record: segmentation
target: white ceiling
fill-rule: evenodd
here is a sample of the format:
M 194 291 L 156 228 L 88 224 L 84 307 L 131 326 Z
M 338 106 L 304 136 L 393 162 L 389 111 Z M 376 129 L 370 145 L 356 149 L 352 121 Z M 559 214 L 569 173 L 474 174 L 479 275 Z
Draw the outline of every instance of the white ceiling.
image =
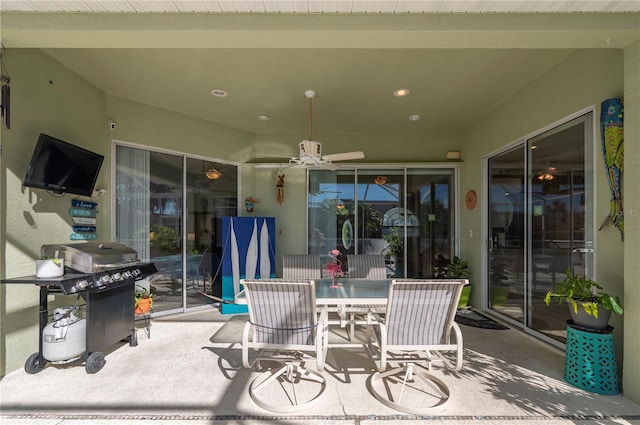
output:
M 640 37 L 640 0 L 634 1 L 345 1 L 177 1 L 21 1 L 1 0 L 0 21 L 2 44 L 8 48 L 39 48 L 106 93 L 259 134 L 291 135 L 280 140 L 298 141 L 308 136 L 308 104 L 303 92 L 311 88 L 318 93 L 313 105 L 313 138 L 322 142 L 325 135 L 389 135 L 400 134 L 428 139 L 435 134 L 457 136 L 579 49 L 615 49 L 620 51 Z M 407 88 L 411 94 L 401 99 L 392 96 L 394 89 Z M 212 96 L 211 89 L 223 89 L 229 94 L 225 99 Z M 266 122 L 257 120 L 259 114 L 268 114 L 272 119 Z M 409 121 L 410 114 L 423 117 L 418 121 Z M 293 142 L 290 151 L 282 154 L 296 154 Z

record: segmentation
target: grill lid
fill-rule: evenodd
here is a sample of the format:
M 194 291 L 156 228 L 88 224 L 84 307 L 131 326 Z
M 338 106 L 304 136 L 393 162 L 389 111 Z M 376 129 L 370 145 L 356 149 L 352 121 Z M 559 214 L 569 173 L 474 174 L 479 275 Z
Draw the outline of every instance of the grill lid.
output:
M 43 245 L 41 248 L 41 256 L 52 258 L 56 257 L 60 258 L 64 258 L 66 267 L 84 273 L 95 273 L 124 266 L 138 263 L 138 259 L 137 252 L 131 248 L 121 243 L 101 242 L 89 242 L 85 243 Z

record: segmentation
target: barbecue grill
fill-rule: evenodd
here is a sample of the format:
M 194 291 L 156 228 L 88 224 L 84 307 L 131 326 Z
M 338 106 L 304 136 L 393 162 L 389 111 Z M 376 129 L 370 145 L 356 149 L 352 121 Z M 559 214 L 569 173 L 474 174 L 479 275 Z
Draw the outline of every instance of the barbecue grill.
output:
M 38 278 L 34 275 L 0 281 L 0 283 L 21 284 L 34 284 L 40 287 L 39 342 L 39 351 L 31 355 L 25 364 L 26 373 L 34 374 L 42 370 L 50 359 L 43 357 L 43 332 L 48 322 L 48 294 L 79 295 L 85 300 L 86 340 L 86 349 L 83 355 L 87 373 L 96 373 L 104 366 L 105 361 L 103 352 L 116 343 L 127 339 L 130 346 L 136 346 L 134 305 L 135 283 L 157 272 L 154 263 L 143 263 L 138 260 L 137 252 L 126 245 L 115 243 L 88 242 L 63 245 L 42 245 L 41 255 L 52 258 L 64 258 L 65 275 L 55 278 Z

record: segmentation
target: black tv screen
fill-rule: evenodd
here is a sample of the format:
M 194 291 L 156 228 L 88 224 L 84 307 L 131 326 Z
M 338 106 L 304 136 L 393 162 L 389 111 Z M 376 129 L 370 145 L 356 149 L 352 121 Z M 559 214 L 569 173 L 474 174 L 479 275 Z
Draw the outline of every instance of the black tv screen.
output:
M 104 158 L 103 156 L 80 147 L 45 134 L 40 133 L 39 137 L 23 181 L 23 186 L 45 189 L 60 193 L 66 193 L 91 196 Z

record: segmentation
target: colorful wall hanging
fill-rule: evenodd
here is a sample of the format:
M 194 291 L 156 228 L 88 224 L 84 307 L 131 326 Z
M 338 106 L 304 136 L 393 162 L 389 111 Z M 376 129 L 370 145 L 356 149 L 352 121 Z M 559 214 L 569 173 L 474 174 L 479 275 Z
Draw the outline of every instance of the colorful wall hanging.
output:
M 69 210 L 70 215 L 74 223 L 72 227 L 73 231 L 69 236 L 70 240 L 97 240 L 96 225 L 97 203 L 93 202 L 76 199 L 71 200 L 71 207 Z
M 278 173 L 277 180 L 276 189 L 277 187 L 277 196 L 276 198 L 278 203 L 280 204 L 283 202 L 284 198 L 284 192 L 285 182 L 284 184 L 285 175 L 280 173 Z
M 616 98 L 612 98 L 606 100 L 601 103 L 601 110 L 600 123 L 604 163 L 610 187 L 611 197 L 609 213 L 600 227 L 599 231 L 609 222 L 620 230 L 621 238 L 624 241 L 624 213 L 621 192 L 621 182 L 624 165 L 624 148 L 623 144 L 624 138 L 623 116 L 624 112 L 622 99 Z

